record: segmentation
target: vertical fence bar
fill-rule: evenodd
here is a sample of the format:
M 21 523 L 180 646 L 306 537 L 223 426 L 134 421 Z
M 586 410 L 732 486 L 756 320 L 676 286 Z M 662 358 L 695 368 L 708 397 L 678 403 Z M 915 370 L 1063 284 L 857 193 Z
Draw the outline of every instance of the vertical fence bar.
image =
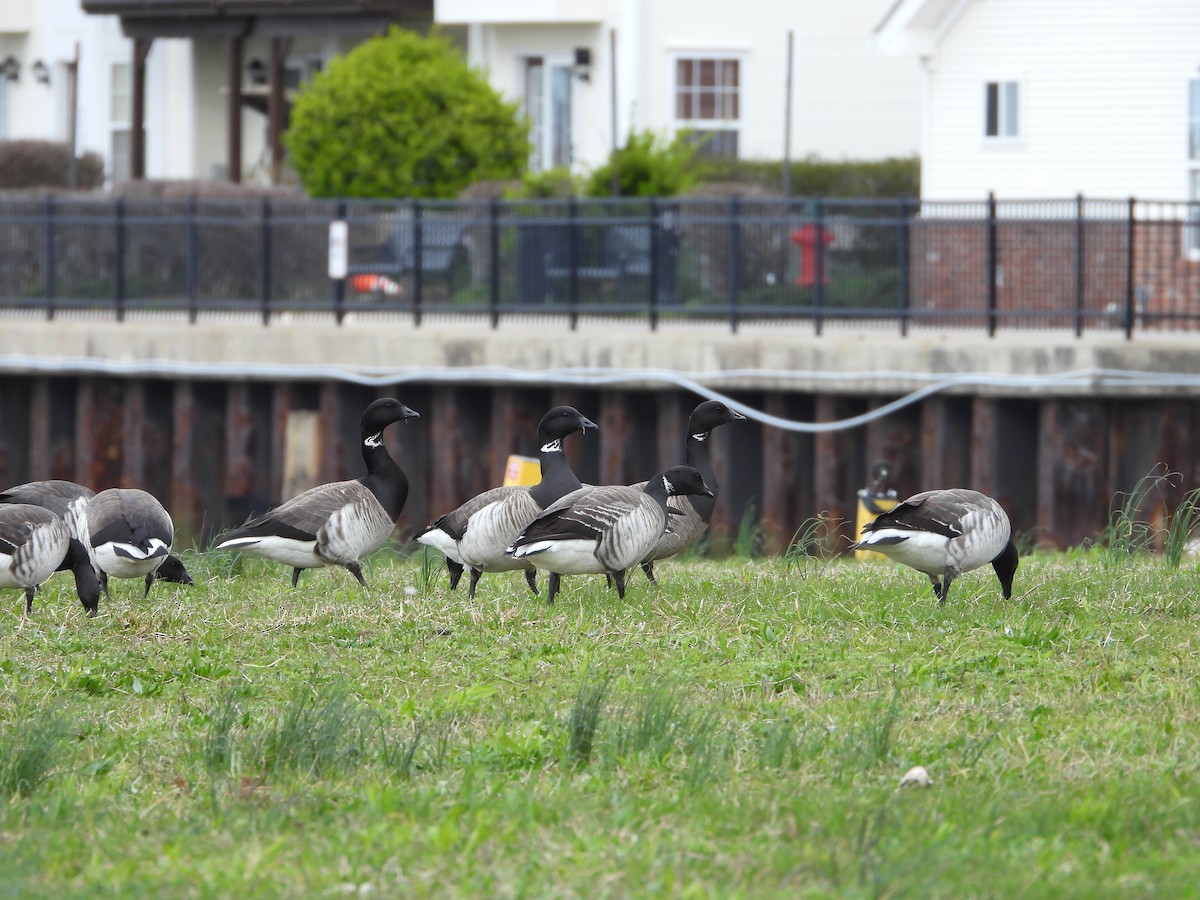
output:
M 579 293 L 579 283 L 578 270 L 579 266 L 578 225 L 577 219 L 578 213 L 577 202 L 575 197 L 568 198 L 567 209 L 568 216 L 567 229 L 568 310 L 569 326 L 572 331 L 576 330 L 578 321 Z M 611 223 L 606 227 L 613 228 Z
M 728 301 L 728 310 L 730 329 L 732 333 L 737 333 L 739 318 L 739 295 L 741 275 L 741 246 L 739 221 L 740 217 L 740 203 L 739 198 L 736 194 L 730 197 L 729 216 L 729 226 Z
M 499 200 L 493 197 L 489 202 L 489 229 L 488 233 L 489 245 L 489 302 L 491 322 L 491 328 L 496 329 L 499 323 L 500 291 L 500 273 Z
M 193 194 L 188 198 L 187 209 L 185 274 L 188 315 L 189 323 L 195 324 L 198 316 L 198 198 Z
M 901 336 L 907 336 L 909 325 L 909 313 L 911 301 L 910 288 L 911 267 L 909 258 L 910 228 L 911 219 L 910 211 L 912 199 L 903 194 L 898 200 L 897 211 L 897 262 L 899 270 L 899 315 Z
M 53 196 L 46 198 L 45 213 L 46 222 L 45 229 L 44 277 L 45 289 L 45 311 L 47 320 L 53 320 L 56 312 L 56 255 L 55 251 L 56 239 L 56 206 Z
M 823 319 L 825 268 L 825 234 L 823 201 L 821 197 L 816 197 L 813 204 L 814 216 L 814 237 L 813 300 L 814 312 L 813 319 L 815 335 L 820 336 L 823 330 Z
M 272 283 L 271 262 L 272 258 L 271 247 L 271 221 L 272 211 L 269 198 L 265 197 L 261 201 L 260 222 L 260 312 L 263 325 L 269 325 L 271 312 L 271 297 Z
M 1085 223 L 1084 219 L 1085 205 L 1083 195 L 1081 191 L 1076 197 L 1076 255 L 1075 278 L 1075 334 L 1077 338 L 1082 337 L 1084 326 L 1085 288 Z
M 414 284 L 413 299 L 413 309 L 414 325 L 418 327 L 422 324 L 423 284 L 424 280 L 423 263 L 422 205 L 419 199 L 415 198 L 412 201 L 413 253 L 413 280 Z
M 119 322 L 124 321 L 125 311 L 126 287 L 125 280 L 126 235 L 125 218 L 126 209 L 124 197 L 119 197 L 116 202 L 115 211 L 115 303 L 116 317 Z
M 998 285 L 997 204 L 994 192 L 989 192 L 987 206 L 988 211 L 987 224 L 987 276 L 988 280 L 987 303 L 987 331 L 989 337 L 994 337 L 997 327 Z
M 1135 221 L 1136 203 L 1135 198 L 1131 196 L 1127 202 L 1126 238 L 1127 246 L 1124 321 L 1126 340 L 1131 340 L 1134 328 L 1135 294 L 1134 288 L 1135 268 Z
M 339 326 L 343 324 L 346 310 L 346 277 L 332 278 L 333 306 L 334 304 L 336 322 Z M 337 201 L 335 215 L 337 221 L 346 222 L 348 213 L 347 203 L 344 199 Z
M 659 278 L 661 266 L 660 253 L 660 220 L 658 202 L 652 197 L 649 202 L 648 226 L 649 240 L 649 323 L 652 331 L 656 331 L 658 322 Z

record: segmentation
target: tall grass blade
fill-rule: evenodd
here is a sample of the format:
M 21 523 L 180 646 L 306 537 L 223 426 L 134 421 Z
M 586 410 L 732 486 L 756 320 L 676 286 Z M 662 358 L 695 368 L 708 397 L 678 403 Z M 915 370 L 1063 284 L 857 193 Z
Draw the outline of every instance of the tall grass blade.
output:
M 603 709 L 603 703 L 609 687 L 609 679 L 597 684 L 585 684 L 579 690 L 567 721 L 568 735 L 567 752 L 571 764 L 578 768 L 586 767 L 591 759 L 595 740 Z
M 65 742 L 71 729 L 68 721 L 56 711 L 39 710 L 23 721 L 7 728 L 0 740 L 0 797 L 27 797 L 48 780 L 59 764 Z
M 1200 488 L 1189 490 L 1171 516 L 1164 542 L 1164 560 L 1168 568 L 1175 569 L 1179 567 L 1193 537 L 1200 529 Z

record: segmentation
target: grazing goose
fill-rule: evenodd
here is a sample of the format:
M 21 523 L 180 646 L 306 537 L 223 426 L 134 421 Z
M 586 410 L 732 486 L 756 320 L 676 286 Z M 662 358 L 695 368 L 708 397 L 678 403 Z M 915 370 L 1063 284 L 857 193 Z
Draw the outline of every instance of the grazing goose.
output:
M 174 534 L 171 517 L 158 499 L 144 490 L 128 488 L 110 488 L 97 494 L 88 501 L 81 521 L 85 530 L 80 536 L 90 551 L 105 597 L 109 596 L 108 577 L 145 579 L 145 597 L 155 579 L 155 573 L 167 559 Z
M 63 519 L 51 511 L 31 504 L 6 503 L 0 506 L 0 588 L 24 588 L 26 597 L 25 615 L 32 615 L 34 595 L 40 583 L 55 571 L 70 570 L 75 575 L 77 592 L 89 616 L 94 616 L 98 608 L 99 584 L 87 552 L 79 541 L 71 537 Z
M 562 575 L 601 573 L 613 577 L 620 598 L 624 598 L 626 570 L 644 559 L 666 529 L 668 520 L 667 498 L 673 495 L 712 495 L 700 473 L 690 466 L 676 466 L 654 476 L 642 489 L 621 485 L 583 487 L 562 497 L 529 524 L 514 541 L 510 551 L 515 557 L 550 572 L 548 598 L 552 604 Z
M 1018 566 L 1018 555 L 1011 539 L 1011 526 L 1006 513 L 994 499 L 973 490 L 948 489 L 922 492 L 910 497 L 863 528 L 863 537 L 851 548 L 873 550 L 927 574 L 940 604 L 944 603 L 952 581 L 963 573 L 991 563 L 999 579 L 1005 599 L 1011 598 L 1013 577 Z
M 470 569 L 470 599 L 475 597 L 477 583 L 482 573 L 524 569 L 529 588 L 536 595 L 536 569 L 529 562 L 515 559 L 505 551 L 525 526 L 557 499 L 581 486 L 563 452 L 562 439 L 575 432 L 595 429 L 596 425 L 571 406 L 558 406 L 546 413 L 539 423 L 537 435 L 540 452 L 541 481 L 533 486 L 505 486 L 491 489 L 472 498 L 456 509 L 438 519 L 416 537 L 417 541 L 441 551 L 447 560 L 451 589 L 455 589 L 465 567 Z
M 292 567 L 292 587 L 296 586 L 302 569 L 338 565 L 349 570 L 362 585 L 366 585 L 359 561 L 379 548 L 387 541 L 405 504 L 409 489 L 408 479 L 384 446 L 381 434 L 388 425 L 420 415 L 391 397 L 369 403 L 361 418 L 360 435 L 362 454 L 368 474 L 362 478 L 318 485 L 219 537 L 215 550 L 243 550 Z
M 72 537 L 81 540 L 86 546 L 88 542 L 86 524 L 83 520 L 84 512 L 89 501 L 95 496 L 95 492 L 83 485 L 66 480 L 46 480 L 26 483 L 14 486 L 0 493 L 0 504 L 11 503 L 26 503 L 46 508 L 63 518 Z M 153 572 L 153 579 L 163 581 L 188 585 L 194 584 L 182 561 L 176 556 L 169 554 Z
M 701 537 L 710 522 L 719 490 L 719 485 L 712 463 L 708 440 L 714 428 L 733 421 L 745 420 L 745 416 L 731 409 L 721 400 L 707 400 L 696 406 L 689 418 L 686 442 L 686 464 L 698 470 L 712 495 L 671 496 L 668 501 L 670 525 L 640 565 L 651 583 L 656 584 L 653 568 L 654 561 L 677 555 Z M 645 483 L 633 486 L 641 488 Z

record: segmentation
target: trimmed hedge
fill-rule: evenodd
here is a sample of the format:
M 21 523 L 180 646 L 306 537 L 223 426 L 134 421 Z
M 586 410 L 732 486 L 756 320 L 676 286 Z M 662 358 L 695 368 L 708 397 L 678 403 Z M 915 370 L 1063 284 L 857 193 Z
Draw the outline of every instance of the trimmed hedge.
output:
M 67 189 L 70 153 L 66 143 L 37 140 L 0 141 L 0 190 L 23 189 L 43 187 Z M 96 152 L 87 151 L 77 158 L 78 189 L 91 190 L 102 186 L 104 182 L 104 161 Z

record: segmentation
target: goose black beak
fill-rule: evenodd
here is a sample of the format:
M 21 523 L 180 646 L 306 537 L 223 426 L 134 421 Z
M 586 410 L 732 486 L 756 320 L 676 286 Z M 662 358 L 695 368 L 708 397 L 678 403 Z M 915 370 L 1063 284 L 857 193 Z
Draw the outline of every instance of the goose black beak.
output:
M 580 425 L 582 430 L 586 433 L 587 430 L 598 430 L 598 426 L 593 422 L 585 417 L 580 416 Z

